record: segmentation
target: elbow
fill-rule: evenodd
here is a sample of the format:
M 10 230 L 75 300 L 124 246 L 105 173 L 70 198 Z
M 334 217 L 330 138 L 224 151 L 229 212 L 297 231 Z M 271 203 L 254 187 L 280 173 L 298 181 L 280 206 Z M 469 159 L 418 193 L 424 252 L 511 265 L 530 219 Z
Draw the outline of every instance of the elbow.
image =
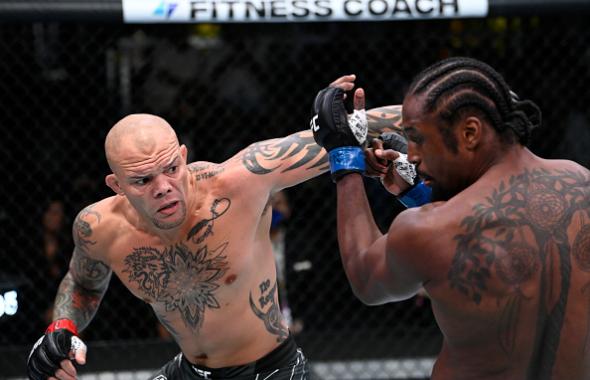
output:
M 381 296 L 372 291 L 368 291 L 367 287 L 361 288 L 351 285 L 352 291 L 356 298 L 361 301 L 364 305 L 371 306 L 375 306 L 382 305 L 391 301 L 391 300 L 386 297 Z

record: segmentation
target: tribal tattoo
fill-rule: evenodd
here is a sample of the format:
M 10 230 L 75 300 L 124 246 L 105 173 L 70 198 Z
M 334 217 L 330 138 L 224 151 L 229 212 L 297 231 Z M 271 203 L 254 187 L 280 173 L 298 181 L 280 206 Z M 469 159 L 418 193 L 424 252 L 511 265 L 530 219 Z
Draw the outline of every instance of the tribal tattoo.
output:
M 538 330 L 535 347 L 537 351 L 530 363 L 531 378 L 540 379 L 550 376 L 555 360 L 567 304 L 573 256 L 582 270 L 590 270 L 588 249 L 590 245 L 590 225 L 586 225 L 579 231 L 572 244 L 567 233 L 576 213 L 590 215 L 588 204 L 590 178 L 583 173 L 564 170 L 554 171 L 535 169 L 510 178 L 508 183 L 503 182 L 486 198 L 486 202 L 473 206 L 473 215 L 464 218 L 461 224 L 465 232 L 456 236 L 457 248 L 448 277 L 451 287 L 466 295 L 476 304 L 481 304 L 488 282 L 494 271 L 500 281 L 511 288 L 513 292 L 503 306 L 498 302 L 502 312 L 498 333 L 499 344 L 508 356 L 512 353 L 517 339 L 518 325 L 525 322 L 520 319 L 521 304 L 529 299 L 520 286 L 540 275 L 542 297 L 537 320 Z
M 388 106 L 376 108 L 367 111 L 367 118 L 369 126 L 368 135 L 370 140 L 374 139 L 384 132 L 396 132 L 403 136 L 403 130 L 401 126 L 402 116 L 402 105 L 395 105 L 393 106 Z
M 251 291 L 249 297 L 250 305 L 255 315 L 263 321 L 266 329 L 270 333 L 277 336 L 277 342 L 282 342 L 287 339 L 289 334 L 288 329 L 283 326 L 282 321 L 282 315 L 278 304 L 275 300 L 277 297 L 277 282 L 271 287 L 271 282 L 269 278 L 259 285 L 260 292 L 260 296 L 258 299 L 259 308 L 253 299 Z M 268 311 L 264 312 L 263 309 L 268 306 Z
M 320 146 L 316 144 L 310 132 L 298 132 L 281 139 L 273 139 L 252 144 L 242 152 L 242 163 L 252 173 L 262 175 L 279 170 L 284 173 L 304 166 L 307 170 L 316 169 L 324 171 L 329 169 L 328 155 Z M 403 134 L 401 126 L 401 105 L 388 106 L 367 110 L 368 130 L 369 139 L 371 140 L 384 132 L 393 131 Z M 301 151 L 305 151 L 305 155 L 294 161 L 293 156 L 300 155 Z
M 206 308 L 217 309 L 221 307 L 215 294 L 219 286 L 218 282 L 229 268 L 227 259 L 224 253 L 228 243 L 226 242 L 211 250 L 206 245 L 193 252 L 185 245 L 179 244 L 166 248 L 162 251 L 152 247 L 143 247 L 135 248 L 124 260 L 125 268 L 122 272 L 128 274 L 129 281 L 138 285 L 139 289 L 149 296 L 156 302 L 164 303 L 166 312 L 179 312 L 186 326 L 197 332 L 202 325 Z
M 211 218 L 207 218 L 200 221 L 193 226 L 187 235 L 187 241 L 191 241 L 196 244 L 200 244 L 209 236 L 213 234 L 214 220 L 226 213 L 229 208 L 231 204 L 231 200 L 227 198 L 214 199 L 210 209 Z
M 244 166 L 251 172 L 255 174 L 262 175 L 279 170 L 284 173 L 307 165 L 315 161 L 315 163 L 306 168 L 307 170 L 317 168 L 324 170 L 328 169 L 328 157 L 326 153 L 320 146 L 316 144 L 311 134 L 306 132 L 299 132 L 281 139 L 276 139 L 264 141 L 252 144 L 243 151 L 241 159 Z M 305 151 L 305 155 L 294 162 L 288 160 L 303 151 Z M 283 167 L 282 162 L 285 161 L 289 163 Z

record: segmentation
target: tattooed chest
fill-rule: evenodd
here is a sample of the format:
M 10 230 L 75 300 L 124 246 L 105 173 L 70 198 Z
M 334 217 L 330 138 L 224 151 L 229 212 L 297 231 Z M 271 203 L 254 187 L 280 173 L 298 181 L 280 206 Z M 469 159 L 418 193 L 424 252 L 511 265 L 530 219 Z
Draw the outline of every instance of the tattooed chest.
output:
M 221 307 L 218 298 L 218 292 L 221 285 L 221 280 L 230 267 L 225 251 L 228 244 L 224 243 L 213 249 L 206 246 L 193 250 L 183 244 L 178 244 L 162 249 L 151 247 L 142 247 L 136 248 L 124 258 L 123 267 L 120 273 L 120 277 L 135 294 L 151 303 L 156 303 L 167 312 L 179 312 L 187 328 L 197 329 L 202 325 L 205 311 L 209 309 L 217 309 Z

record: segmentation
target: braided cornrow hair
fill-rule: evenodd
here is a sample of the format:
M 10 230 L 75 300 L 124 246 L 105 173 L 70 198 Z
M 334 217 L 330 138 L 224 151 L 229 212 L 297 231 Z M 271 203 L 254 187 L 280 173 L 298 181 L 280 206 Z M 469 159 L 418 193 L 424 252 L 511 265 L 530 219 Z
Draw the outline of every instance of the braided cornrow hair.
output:
M 463 111 L 469 108 L 479 110 L 488 120 L 500 135 L 505 142 L 513 143 L 515 135 L 521 145 L 526 145 L 530 139 L 531 131 L 541 124 L 541 112 L 535 103 L 529 100 L 520 100 L 516 94 L 512 92 L 502 76 L 487 64 L 471 58 L 455 57 L 438 62 L 421 72 L 410 85 L 408 95 L 426 95 L 424 109 L 427 113 L 433 113 L 448 125 L 452 125 L 461 116 Z M 441 131 L 448 146 L 456 151 L 456 144 L 452 144 L 452 136 L 447 128 Z

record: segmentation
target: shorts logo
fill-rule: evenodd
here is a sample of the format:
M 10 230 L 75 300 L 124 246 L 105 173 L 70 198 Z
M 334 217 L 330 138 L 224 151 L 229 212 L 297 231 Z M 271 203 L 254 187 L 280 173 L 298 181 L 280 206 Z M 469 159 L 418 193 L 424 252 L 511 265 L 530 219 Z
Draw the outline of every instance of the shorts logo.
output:
M 196 373 L 198 375 L 205 379 L 210 379 L 211 372 L 200 369 L 194 366 L 191 366 L 192 368 Z
M 167 377 L 163 375 L 159 375 L 152 380 L 167 380 Z

